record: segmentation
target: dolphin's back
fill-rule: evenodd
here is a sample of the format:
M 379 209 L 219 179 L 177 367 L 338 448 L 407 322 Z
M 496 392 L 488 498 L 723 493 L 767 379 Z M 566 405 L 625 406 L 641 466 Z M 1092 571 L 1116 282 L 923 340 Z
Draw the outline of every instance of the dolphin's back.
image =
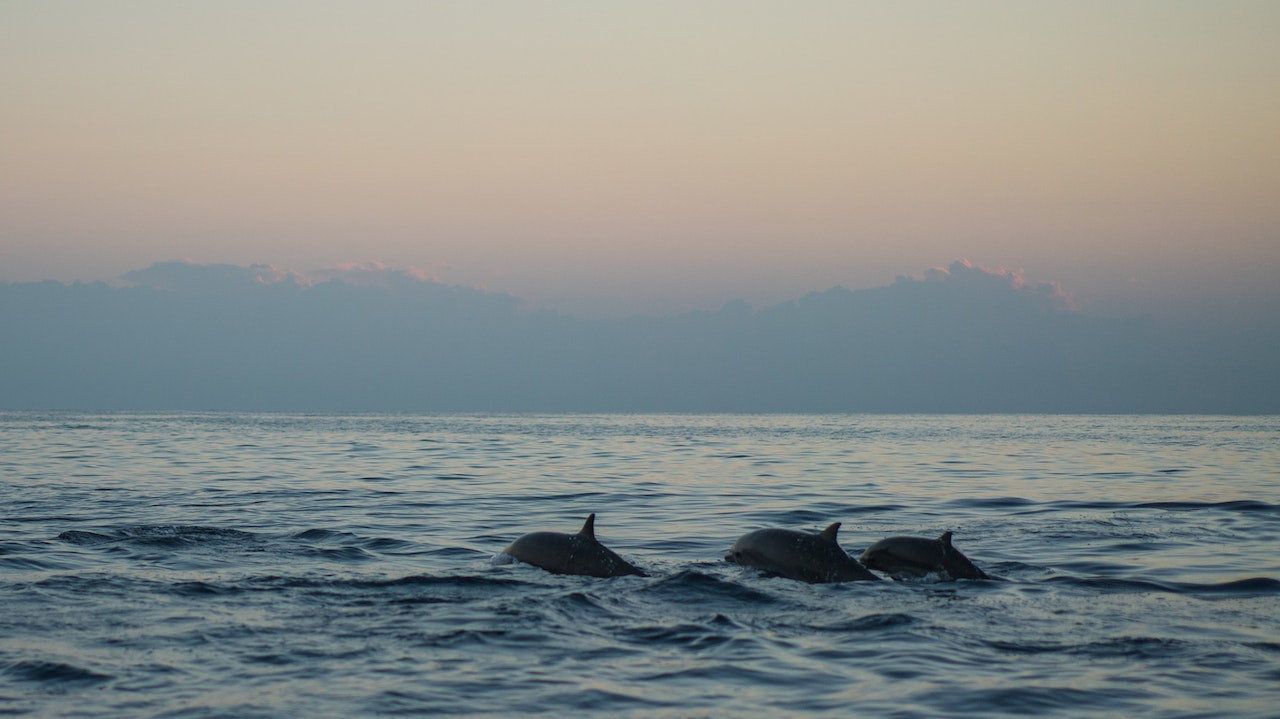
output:
M 583 550 L 582 541 L 575 535 L 546 531 L 540 531 L 523 535 L 504 548 L 503 553 L 511 556 L 522 562 L 534 565 L 551 572 L 562 574 L 575 574 L 575 559 Z
M 506 547 L 502 552 L 520 561 L 556 574 L 585 575 L 603 578 L 628 575 L 647 576 L 643 571 L 629 563 L 600 543 L 594 536 L 594 514 L 591 514 L 578 534 L 541 531 L 522 535 Z
M 949 579 L 987 579 L 991 578 L 951 544 L 951 532 L 947 532 L 935 539 L 907 536 L 886 538 L 874 543 L 863 552 L 860 559 L 866 566 L 883 571 L 896 578 L 907 577 L 918 577 L 933 573 L 940 574 Z
M 734 543 L 725 559 L 730 562 L 752 567 L 795 580 L 818 583 L 879 579 L 840 548 L 835 539 L 835 531 L 832 527 L 820 534 L 773 528 L 754 530 L 742 536 Z

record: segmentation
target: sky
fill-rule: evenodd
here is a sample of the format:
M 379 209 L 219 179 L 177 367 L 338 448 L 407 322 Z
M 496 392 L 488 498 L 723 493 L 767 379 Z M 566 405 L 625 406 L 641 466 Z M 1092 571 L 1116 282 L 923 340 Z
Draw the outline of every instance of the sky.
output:
M 1267 1 L 975 2 L 498 2 L 154 1 L 84 2 L 0 0 L 0 282 L 110 280 L 160 261 L 270 265 L 303 272 L 375 261 L 455 284 L 517 295 L 531 307 L 607 317 L 716 308 L 735 298 L 763 306 L 831 287 L 877 288 L 964 257 L 983 267 L 1020 269 L 1037 281 L 1060 283 L 1081 311 L 1120 316 L 1276 316 L 1280 299 L 1280 3 Z

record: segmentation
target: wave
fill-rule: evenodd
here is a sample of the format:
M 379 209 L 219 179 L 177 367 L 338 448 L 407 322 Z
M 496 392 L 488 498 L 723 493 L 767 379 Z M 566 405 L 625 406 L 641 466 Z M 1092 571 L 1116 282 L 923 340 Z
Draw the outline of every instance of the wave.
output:
M 1189 511 L 1209 509 L 1244 512 L 1280 513 L 1280 505 L 1270 504 L 1265 502 L 1250 500 L 1237 500 L 1215 503 L 1193 502 L 1154 502 L 1134 505 L 1138 508 L 1162 509 L 1173 511 Z
M 822 632 L 841 633 L 857 633 L 878 631 L 911 625 L 918 620 L 911 615 L 904 613 L 875 613 L 853 619 L 827 624 L 816 625 L 812 624 L 806 626 L 810 629 Z
M 1008 496 L 1004 497 L 974 498 L 951 500 L 945 503 L 945 506 L 968 509 L 1010 509 L 1038 505 L 1037 501 L 1019 497 Z
M 1198 595 L 1204 594 L 1217 595 L 1250 596 L 1280 594 L 1280 580 L 1267 577 L 1255 577 L 1213 584 L 1182 582 L 1168 582 L 1110 577 L 1052 577 L 1042 581 L 1052 584 L 1062 584 L 1109 592 L 1153 592 Z
M 437 576 L 431 575 L 414 575 L 388 579 L 291 577 L 271 575 L 249 579 L 247 583 L 250 586 L 268 588 L 276 587 L 289 588 L 332 588 L 372 590 L 402 587 L 459 588 L 465 589 L 488 588 L 508 588 L 534 585 L 532 583 L 514 579 L 476 575 Z
M 252 593 L 301 591 L 305 593 L 329 594 L 378 595 L 395 604 L 425 604 L 469 601 L 480 596 L 540 586 L 534 583 L 502 578 L 470 575 L 445 576 L 414 575 L 395 578 L 337 578 L 297 576 L 264 575 L 237 581 L 178 581 L 168 585 L 169 593 L 181 596 L 223 596 Z M 416 590 L 432 590 L 432 595 L 419 594 Z
M 409 541 L 383 537 L 366 537 L 346 531 L 316 528 L 306 530 L 289 535 L 290 539 L 319 544 L 332 544 L 355 547 L 372 552 L 386 554 L 411 553 L 418 546 Z
M 1194 642 L 1177 639 L 1158 637 L 1119 637 L 1111 640 L 1077 643 L 1045 643 L 1000 641 L 996 640 L 984 642 L 987 646 L 1002 652 L 1018 654 L 1063 654 L 1072 656 L 1102 659 L 1108 658 L 1149 659 L 1169 660 L 1185 654 L 1193 654 L 1199 649 Z
M 129 543 L 146 545 L 179 547 L 216 542 L 260 542 L 259 535 L 241 530 L 193 525 L 143 525 L 122 528 L 106 534 L 82 530 L 68 530 L 57 535 L 58 540 L 77 545 L 88 546 L 110 543 Z
M 60 662 L 43 660 L 22 660 L 0 667 L 0 673 L 21 680 L 36 682 L 51 683 L 103 682 L 113 679 L 111 675 L 103 674 L 84 668 Z
M 1108 713 L 1130 714 L 1139 713 L 1140 702 L 1150 697 L 1150 692 L 1141 688 L 1110 688 L 1102 690 L 1086 690 L 1068 686 L 1031 686 L 973 689 L 962 691 L 948 691 L 945 696 L 924 695 L 920 697 L 938 706 L 945 706 L 951 712 L 981 716 L 1006 715 L 1032 716 L 1061 711 L 1076 714 L 1091 708 L 1106 709 Z
M 1253 500 L 1233 500 L 1220 502 L 1141 502 L 1135 503 L 1095 501 L 1065 501 L 1049 503 L 1055 508 L 1078 510 L 1106 510 L 1115 511 L 1145 509 L 1157 509 L 1173 511 L 1190 511 L 1209 510 L 1247 512 L 1280 513 L 1280 505 Z
M 687 622 L 670 625 L 647 625 L 628 628 L 623 631 L 623 636 L 631 642 L 652 646 L 663 646 L 693 649 L 706 649 L 733 641 L 735 631 L 743 629 L 741 625 L 721 614 L 716 614 L 704 623 L 693 623 Z
M 0 556 L 0 569 L 18 571 L 49 571 L 70 569 L 74 566 L 68 563 L 44 558 L 35 558 L 27 556 Z
M 113 546 L 179 549 L 206 547 L 221 550 L 238 547 L 246 551 L 258 552 L 270 550 L 284 555 L 299 554 L 342 563 L 364 562 L 376 559 L 375 555 L 415 554 L 423 551 L 416 544 L 404 540 L 382 537 L 366 537 L 345 531 L 316 528 L 285 535 L 271 535 L 229 528 L 195 525 L 139 525 L 98 531 L 82 530 L 67 530 L 55 536 L 57 541 L 81 547 L 98 547 Z
M 56 538 L 57 540 L 77 545 L 93 545 L 116 541 L 116 537 L 83 530 L 71 530 L 60 533 Z
M 697 570 L 687 569 L 667 577 L 661 578 L 643 588 L 646 593 L 658 595 L 675 601 L 700 603 L 710 600 L 730 599 L 755 604 L 769 604 L 779 602 L 778 598 L 736 582 L 725 580 Z
M 1191 511 L 1216 511 L 1273 514 L 1280 514 L 1280 505 L 1254 500 L 1234 500 L 1218 502 L 1183 502 L 1175 501 L 1153 502 L 1122 502 L 1091 500 L 1066 500 L 1041 502 L 1015 497 L 953 499 L 945 504 L 953 508 L 1012 510 L 1012 514 L 1029 515 L 1063 511 L 1093 511 L 1120 512 L 1140 510 Z

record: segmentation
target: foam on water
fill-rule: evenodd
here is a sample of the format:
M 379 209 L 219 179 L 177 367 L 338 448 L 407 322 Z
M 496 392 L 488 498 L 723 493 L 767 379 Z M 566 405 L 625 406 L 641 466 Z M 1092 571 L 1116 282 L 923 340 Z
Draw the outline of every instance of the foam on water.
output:
M 1273 715 L 1280 698 L 1280 420 L 1236 417 L 490 416 L 346 416 L 0 413 L 0 688 L 0 713 L 22 716 L 351 716 L 388 714 L 706 716 Z M 775 578 L 719 560 L 737 535 L 764 526 L 816 530 L 841 520 L 840 544 L 853 555 L 883 536 L 954 534 L 957 547 L 1000 581 L 922 581 L 811 585 Z M 599 540 L 653 576 L 603 579 L 554 575 L 493 557 L 522 532 L 575 530 L 592 511 Z

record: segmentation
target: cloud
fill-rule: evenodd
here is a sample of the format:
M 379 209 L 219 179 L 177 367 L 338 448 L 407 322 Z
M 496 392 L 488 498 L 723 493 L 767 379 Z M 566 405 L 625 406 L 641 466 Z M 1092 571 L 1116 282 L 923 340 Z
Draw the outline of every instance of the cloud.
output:
M 146 268 L 129 272 L 120 278 L 127 282 L 153 290 L 187 292 L 219 292 L 277 285 L 299 288 L 308 288 L 321 283 L 335 281 L 358 287 L 392 290 L 416 289 L 424 285 L 439 285 L 439 280 L 434 274 L 415 267 L 397 269 L 377 261 L 345 263 L 306 272 L 276 267 L 268 264 L 253 264 L 246 267 L 237 265 L 213 263 L 203 264 L 187 259 L 177 261 L 159 262 Z
M 549 312 L 520 314 L 516 297 L 436 282 L 423 272 L 372 263 L 344 265 L 304 275 L 266 265 L 198 265 L 189 261 L 160 263 L 125 275 L 135 287 L 0 282 L 0 409 L 191 409 L 347 411 L 1141 412 L 1280 412 L 1280 344 L 1263 337 L 1180 335 L 1147 322 L 1088 316 L 1065 308 L 1065 296 L 1055 283 L 1028 283 L 1021 272 L 983 269 L 961 260 L 878 288 L 855 290 L 837 287 L 757 310 L 733 301 L 720 311 L 617 320 L 584 320 Z
M 394 269 L 381 262 L 370 261 L 361 263 L 343 263 L 327 268 L 310 271 L 306 275 L 311 282 L 341 281 L 355 286 L 388 289 L 404 288 L 424 283 L 440 283 L 434 272 L 429 272 L 413 267 Z
M 189 259 L 177 261 L 158 262 L 145 269 L 135 270 L 122 275 L 121 279 L 153 290 L 197 292 L 221 291 L 229 289 L 282 285 L 301 287 L 309 286 L 310 282 L 302 275 L 296 271 L 277 268 L 267 264 L 255 264 L 245 267 L 228 264 L 198 264 Z
M 1010 290 L 1028 293 L 1042 298 L 1050 308 L 1059 311 L 1073 311 L 1074 306 L 1069 296 L 1057 282 L 1027 283 L 1024 270 L 1003 268 L 989 269 L 976 266 L 964 258 L 959 258 L 946 267 L 930 267 L 919 278 L 898 276 L 897 283 L 921 282 L 942 284 L 979 291 L 991 291 Z

